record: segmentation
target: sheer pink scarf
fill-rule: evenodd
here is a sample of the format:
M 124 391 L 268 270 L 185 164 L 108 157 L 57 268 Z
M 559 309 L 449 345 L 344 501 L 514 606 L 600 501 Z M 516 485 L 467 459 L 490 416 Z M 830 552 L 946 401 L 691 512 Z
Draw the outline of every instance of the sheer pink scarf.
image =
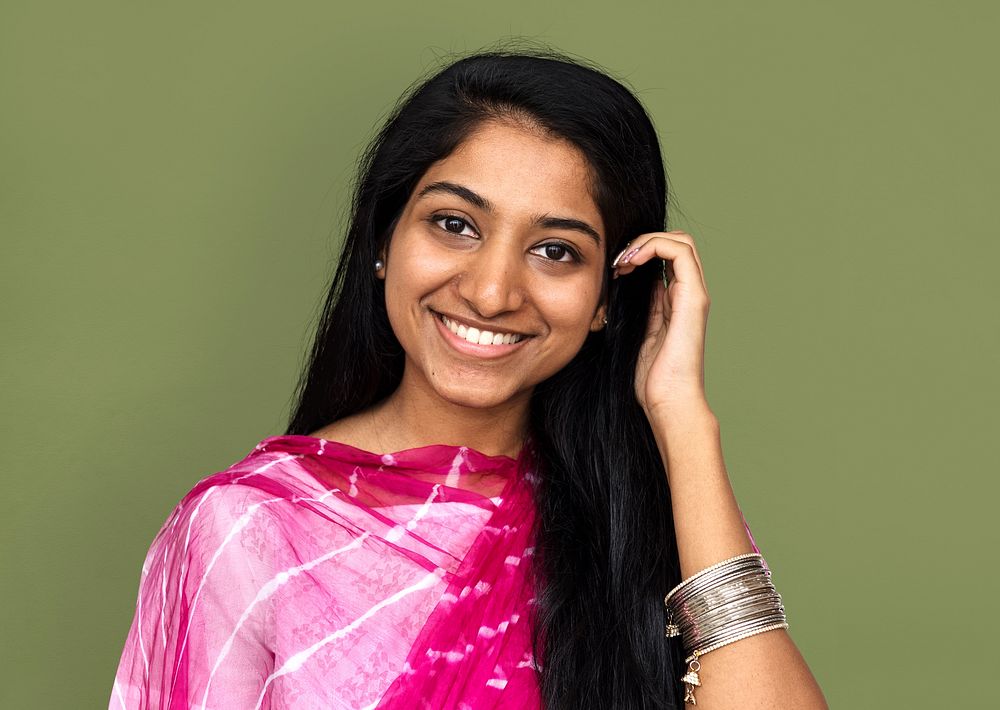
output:
M 534 586 L 532 568 L 534 507 L 532 458 L 527 447 L 518 459 L 487 455 L 464 447 L 435 445 L 382 455 L 307 436 L 285 435 L 265 438 L 242 461 L 199 482 L 176 506 L 154 539 L 143 563 L 134 618 L 126 639 L 110 699 L 110 708 L 452 708 L 541 707 L 530 640 Z

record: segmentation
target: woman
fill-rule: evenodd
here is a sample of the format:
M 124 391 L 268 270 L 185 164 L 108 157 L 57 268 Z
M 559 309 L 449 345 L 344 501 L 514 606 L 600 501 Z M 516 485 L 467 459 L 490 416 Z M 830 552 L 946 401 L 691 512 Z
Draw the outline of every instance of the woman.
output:
M 110 707 L 299 708 L 675 708 L 694 702 L 709 708 L 825 708 L 821 692 L 785 629 L 784 615 L 738 508 L 722 460 L 718 423 L 704 396 L 703 355 L 709 300 L 695 242 L 685 232 L 666 231 L 666 183 L 655 130 L 640 103 L 624 86 L 596 69 L 552 53 L 489 52 L 461 59 L 409 92 L 363 157 L 350 226 L 287 433 L 262 440 L 243 460 L 195 485 L 169 517 L 146 555 L 134 619 L 116 677 Z

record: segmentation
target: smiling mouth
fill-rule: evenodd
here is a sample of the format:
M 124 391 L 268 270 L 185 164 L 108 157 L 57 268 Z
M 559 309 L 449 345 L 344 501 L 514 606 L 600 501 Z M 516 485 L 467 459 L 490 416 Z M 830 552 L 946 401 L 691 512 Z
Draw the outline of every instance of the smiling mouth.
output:
M 482 330 L 459 323 L 441 314 L 436 315 L 452 333 L 472 344 L 487 345 L 508 345 L 516 343 L 528 337 L 522 334 L 497 331 Z

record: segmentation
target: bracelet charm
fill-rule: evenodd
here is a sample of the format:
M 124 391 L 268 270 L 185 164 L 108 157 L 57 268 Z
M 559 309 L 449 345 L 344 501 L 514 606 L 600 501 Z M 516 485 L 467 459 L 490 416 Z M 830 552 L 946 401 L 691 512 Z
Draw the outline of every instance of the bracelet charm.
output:
M 684 702 L 687 704 L 696 705 L 697 703 L 694 693 L 694 687 L 701 685 L 698 673 L 701 667 L 698 660 L 695 658 L 689 662 L 688 671 L 681 679 L 681 682 L 685 684 L 685 691 Z

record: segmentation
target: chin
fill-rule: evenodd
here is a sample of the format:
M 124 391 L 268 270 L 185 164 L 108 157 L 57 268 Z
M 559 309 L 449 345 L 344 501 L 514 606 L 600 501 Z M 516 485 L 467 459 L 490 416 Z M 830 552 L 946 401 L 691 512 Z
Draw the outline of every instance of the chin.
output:
M 516 390 L 494 382 L 476 382 L 468 380 L 454 380 L 448 383 L 434 382 L 434 389 L 441 398 L 454 405 L 477 409 L 487 409 L 503 405 L 523 394 Z

